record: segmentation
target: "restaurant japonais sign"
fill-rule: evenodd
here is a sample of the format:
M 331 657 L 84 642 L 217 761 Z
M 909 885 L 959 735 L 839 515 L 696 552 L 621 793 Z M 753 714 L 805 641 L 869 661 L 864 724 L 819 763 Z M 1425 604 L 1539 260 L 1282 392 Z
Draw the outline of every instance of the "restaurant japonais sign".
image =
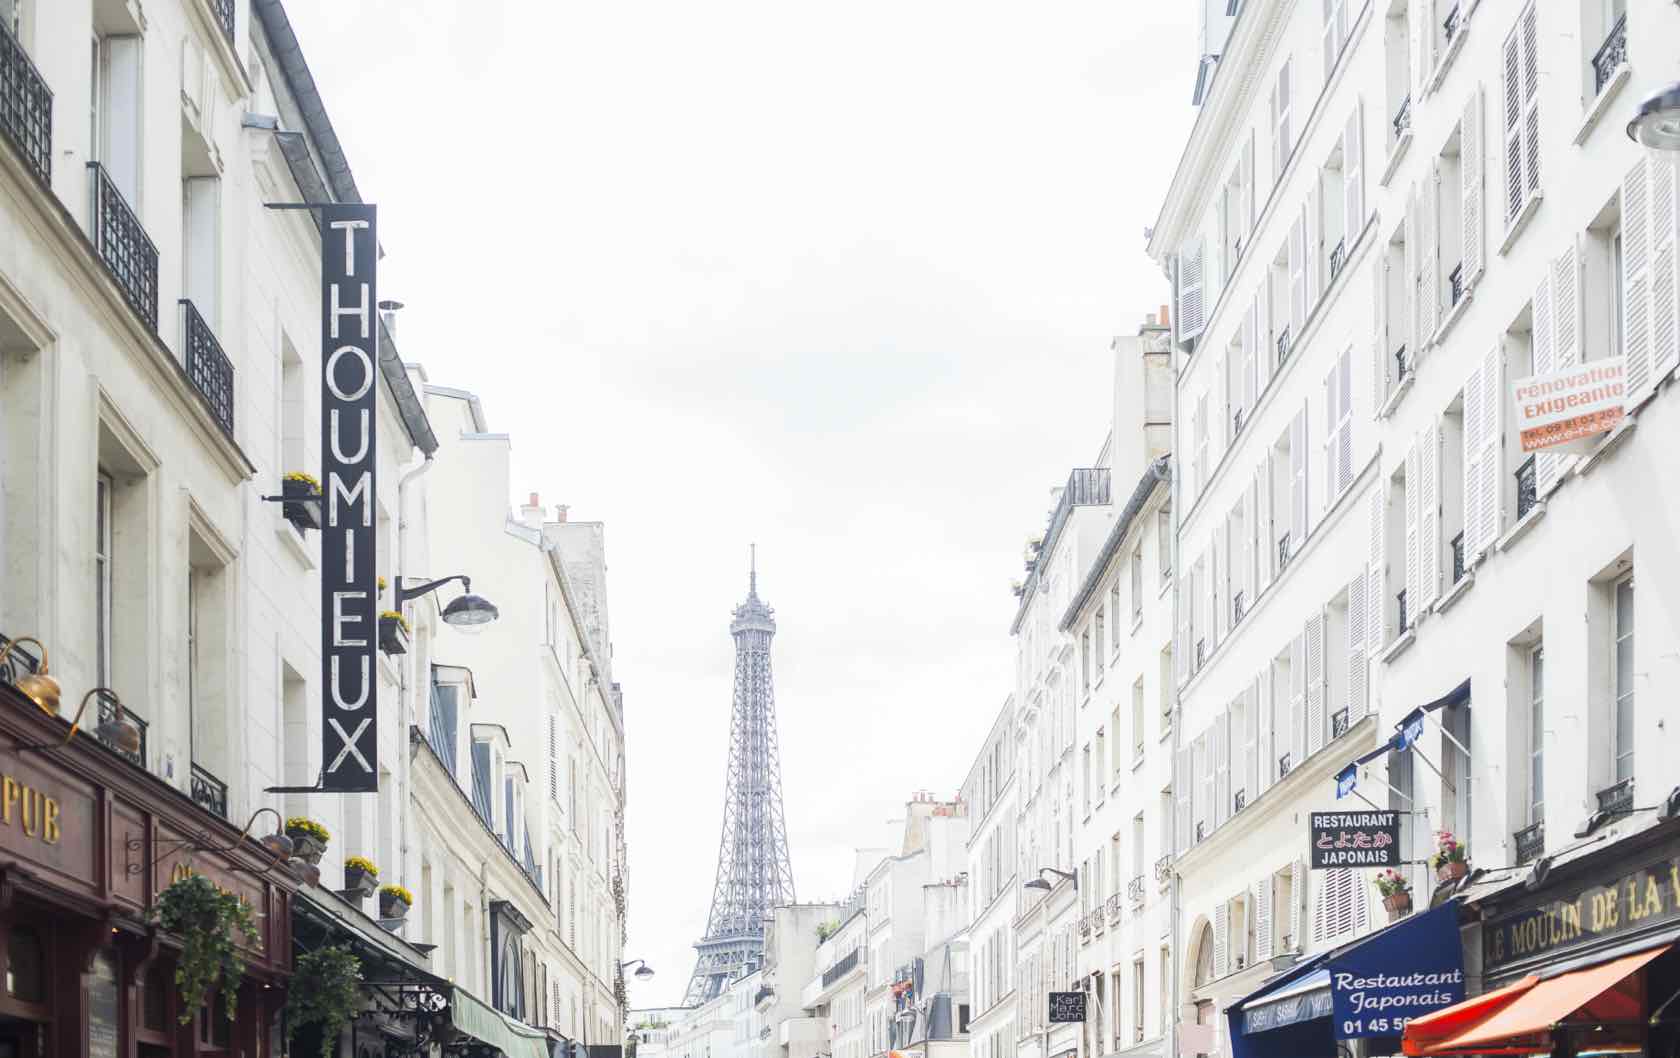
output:
M 1680 858 L 1669 858 L 1627 874 L 1610 883 L 1588 887 L 1566 897 L 1547 901 L 1535 907 L 1498 916 L 1484 924 L 1484 964 L 1488 972 L 1557 952 L 1680 920 Z
M 1371 811 L 1367 812 L 1316 812 L 1311 814 L 1310 827 L 1311 865 L 1312 869 L 1395 866 L 1401 862 L 1399 851 L 1399 811 Z
M 335 792 L 372 792 L 377 790 L 377 714 L 374 653 L 377 634 L 374 512 L 376 449 L 374 416 L 377 392 L 376 284 L 377 248 L 375 206 L 365 204 L 333 204 L 322 208 L 322 537 L 321 560 L 323 725 L 322 789 Z

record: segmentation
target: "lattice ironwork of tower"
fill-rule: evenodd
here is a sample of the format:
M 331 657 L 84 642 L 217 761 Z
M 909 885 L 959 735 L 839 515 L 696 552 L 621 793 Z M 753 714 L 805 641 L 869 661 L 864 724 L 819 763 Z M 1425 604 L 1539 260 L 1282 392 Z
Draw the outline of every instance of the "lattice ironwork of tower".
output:
M 696 944 L 698 958 L 685 1000 L 688 1005 L 703 1003 L 719 994 L 730 982 L 753 971 L 762 962 L 765 924 L 773 907 L 794 902 L 794 890 L 784 818 L 770 646 L 776 630 L 773 610 L 761 601 L 756 590 L 756 557 L 750 574 L 748 598 L 734 611 L 731 629 L 736 649 L 729 751 L 722 827 L 713 900 L 705 936 Z

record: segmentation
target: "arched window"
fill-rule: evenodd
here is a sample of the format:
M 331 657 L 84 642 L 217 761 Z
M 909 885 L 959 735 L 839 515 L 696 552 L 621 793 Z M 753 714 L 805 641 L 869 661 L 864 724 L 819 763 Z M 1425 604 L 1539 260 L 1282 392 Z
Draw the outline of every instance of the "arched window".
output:
M 1197 936 L 1194 986 L 1199 988 L 1212 980 L 1213 972 L 1214 938 L 1211 924 L 1204 922 Z
M 522 1017 L 523 988 L 522 983 L 522 967 L 518 939 L 510 935 L 504 943 L 501 961 L 502 987 L 501 994 L 505 1012 L 517 1017 Z
M 39 933 L 32 927 L 19 925 L 11 929 L 8 944 L 8 960 L 6 970 L 6 988 L 9 995 L 21 1001 L 35 1003 L 44 1002 L 46 995 L 46 965 L 44 949 Z

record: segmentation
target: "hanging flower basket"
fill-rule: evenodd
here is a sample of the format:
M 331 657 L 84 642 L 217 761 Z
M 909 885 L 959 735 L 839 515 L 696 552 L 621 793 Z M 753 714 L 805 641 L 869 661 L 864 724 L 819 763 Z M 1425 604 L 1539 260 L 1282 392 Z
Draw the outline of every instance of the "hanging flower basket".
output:
M 160 893 L 148 916 L 164 930 L 180 938 L 182 949 L 173 975 L 181 997 L 180 1023 L 187 1025 L 210 995 L 219 991 L 224 1001 L 223 1012 L 228 1021 L 236 1019 L 237 998 L 246 964 L 238 946 L 254 947 L 261 941 L 252 907 L 237 895 L 218 888 L 202 875 L 190 875 L 175 882 Z
M 333 1058 L 343 1028 L 351 1022 L 358 1010 L 361 969 L 359 959 L 344 946 L 330 946 L 312 951 L 298 957 L 288 992 L 286 1006 L 287 1040 L 291 1039 L 300 1027 L 312 1024 L 320 1026 L 322 1041 L 322 1058 Z
M 307 473 L 293 471 L 284 476 L 282 494 L 285 498 L 282 507 L 282 513 L 300 532 L 321 527 L 321 505 L 319 501 L 321 490 L 319 481 Z
M 302 860 L 311 865 L 318 866 L 330 840 L 330 833 L 323 825 L 306 817 L 294 817 L 286 820 L 285 833 L 294 843 L 294 857 Z
M 1468 873 L 1468 860 L 1466 847 L 1450 831 L 1439 831 L 1436 835 L 1436 850 L 1429 858 L 1430 865 L 1435 870 L 1438 882 L 1444 884 L 1458 881 Z
M 379 618 L 379 643 L 381 651 L 388 655 L 399 655 L 406 654 L 410 637 L 410 630 L 405 617 L 397 611 L 383 611 Z
M 345 891 L 363 900 L 373 893 L 376 886 L 379 872 L 378 867 L 366 858 L 354 856 L 347 859 L 344 864 L 345 880 Z
M 401 919 L 405 917 L 413 902 L 413 897 L 409 890 L 399 885 L 386 885 L 379 888 L 380 919 Z

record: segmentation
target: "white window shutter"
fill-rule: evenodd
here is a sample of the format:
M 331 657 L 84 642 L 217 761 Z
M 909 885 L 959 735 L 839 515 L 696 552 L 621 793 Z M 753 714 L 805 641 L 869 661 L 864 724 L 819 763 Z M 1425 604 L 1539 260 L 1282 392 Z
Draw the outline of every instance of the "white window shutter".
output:
M 1520 211 L 1524 202 L 1521 69 L 1523 65 L 1520 24 L 1508 34 L 1503 47 L 1501 71 L 1503 111 L 1501 124 L 1505 166 L 1504 183 L 1504 215 L 1508 227 Z
M 1390 391 L 1390 353 L 1387 332 L 1387 294 L 1389 283 L 1387 247 L 1379 244 L 1376 249 L 1373 271 L 1374 287 L 1372 309 L 1373 322 L 1372 401 L 1371 412 L 1373 418 L 1383 409 Z
M 1280 68 L 1276 92 L 1278 102 L 1276 128 L 1276 138 L 1278 145 L 1278 163 L 1275 178 L 1280 177 L 1292 154 L 1294 139 L 1292 123 L 1293 85 L 1291 59 L 1287 58 Z
M 1305 631 L 1307 752 L 1310 756 L 1324 746 L 1328 726 L 1326 708 L 1325 679 L 1325 621 L 1322 614 L 1315 614 L 1307 620 Z
M 1352 484 L 1354 462 L 1352 432 L 1353 419 L 1352 410 L 1352 347 L 1343 350 L 1338 362 L 1339 410 L 1341 417 L 1338 427 L 1336 438 L 1338 476 L 1331 485 L 1338 496 Z
M 1631 412 L 1654 391 L 1650 282 L 1651 278 L 1651 162 L 1642 155 L 1624 177 L 1622 189 L 1623 274 L 1622 281 L 1624 332 L 1623 342 L 1626 359 L 1626 407 Z
M 1290 294 L 1290 321 L 1291 344 L 1300 339 L 1307 312 L 1307 249 L 1305 239 L 1304 214 L 1297 217 L 1289 232 L 1288 259 Z
M 1323 244 L 1324 225 L 1322 221 L 1322 193 L 1319 181 L 1316 176 L 1309 187 L 1305 213 L 1306 280 L 1306 312 L 1303 316 L 1303 322 L 1310 315 L 1325 287 L 1324 276 L 1325 248 Z
M 1181 854 L 1192 845 L 1192 810 L 1191 801 L 1192 781 L 1192 750 L 1188 745 L 1178 751 L 1175 764 L 1174 795 L 1176 814 L 1176 851 Z
M 1520 20 L 1523 50 L 1522 90 L 1523 104 L 1522 131 L 1524 155 L 1523 160 L 1523 173 L 1525 181 L 1525 197 L 1538 191 L 1540 187 L 1538 95 L 1538 59 L 1537 0 L 1530 1 Z
M 1255 133 L 1251 127 L 1244 145 L 1240 166 L 1243 199 L 1242 204 L 1242 225 L 1240 236 L 1245 247 L 1249 244 L 1249 236 L 1253 229 L 1256 219 L 1256 206 L 1257 198 L 1255 174 Z
M 1215 978 L 1222 978 L 1228 971 L 1228 958 L 1229 906 L 1227 901 L 1220 901 L 1214 909 L 1213 936 L 1213 974 Z
M 1420 433 L 1418 444 L 1420 477 L 1419 502 L 1419 545 L 1420 551 L 1419 594 L 1415 601 L 1408 599 L 1414 613 L 1420 614 L 1434 603 L 1440 592 L 1441 569 L 1440 470 L 1440 439 L 1437 423 L 1432 419 Z
M 1180 254 L 1179 295 L 1179 335 L 1181 339 L 1192 339 L 1202 332 L 1205 322 L 1205 241 L 1199 237 Z
M 1291 443 L 1291 555 L 1299 550 L 1304 543 L 1309 528 L 1308 517 L 1308 436 L 1307 407 L 1305 403 L 1293 421 Z
M 1177 683 L 1181 685 L 1188 679 L 1193 648 L 1191 619 L 1194 603 L 1192 578 L 1181 573 L 1175 579 L 1177 643 L 1174 653 L 1174 665 Z
M 1211 437 L 1213 447 L 1209 467 L 1210 474 L 1220 461 L 1230 442 L 1232 423 L 1231 418 L 1229 372 L 1233 369 L 1227 349 L 1221 347 L 1216 358 L 1215 369 L 1219 384 L 1214 395 L 1214 427 Z
M 1389 638 L 1386 627 L 1386 481 L 1380 474 L 1369 495 L 1367 515 L 1368 525 L 1368 578 L 1366 630 L 1369 642 L 1368 655 L 1373 658 L 1387 645 Z
M 1652 378 L 1659 383 L 1680 365 L 1680 336 L 1677 332 L 1677 314 L 1680 310 L 1680 262 L 1676 261 L 1677 243 L 1680 239 L 1680 191 L 1676 185 L 1680 178 L 1680 168 L 1671 158 L 1651 162 L 1651 203 L 1652 233 L 1650 265 L 1652 348 Z
M 1239 586 L 1244 594 L 1245 611 L 1253 606 L 1258 594 L 1258 582 L 1256 574 L 1254 544 L 1255 535 L 1254 529 L 1258 515 L 1258 497 L 1255 483 L 1251 482 L 1244 495 L 1240 543 L 1233 544 L 1239 551 L 1238 575 L 1240 582 Z
M 1255 955 L 1258 962 L 1273 958 L 1273 878 L 1269 875 L 1257 882 L 1254 891 L 1254 925 L 1256 937 L 1256 950 Z
M 1324 460 L 1326 472 L 1323 494 L 1323 504 L 1326 510 L 1331 506 L 1335 493 L 1335 483 L 1341 478 L 1336 463 L 1338 448 L 1335 442 L 1340 421 L 1339 401 L 1340 397 L 1339 371 L 1337 364 L 1333 362 L 1324 379 L 1323 387 L 1324 393 L 1325 427 L 1323 438 Z
M 1557 337 L 1558 333 L 1556 275 L 1555 269 L 1548 266 L 1539 279 L 1531 301 L 1531 349 L 1533 372 L 1537 376 L 1550 374 L 1562 368 L 1557 353 Z M 1561 482 L 1565 457 L 1559 453 L 1543 450 L 1535 453 L 1536 496 L 1543 499 Z
M 1462 115 L 1460 141 L 1462 255 L 1463 284 L 1468 289 L 1481 274 L 1484 263 L 1484 212 L 1482 201 L 1483 140 L 1481 123 L 1482 107 L 1482 89 L 1479 83 L 1471 89 Z
M 1242 727 L 1242 765 L 1241 788 L 1245 795 L 1246 803 L 1251 803 L 1258 795 L 1260 766 L 1259 747 L 1259 729 L 1260 725 L 1258 681 L 1254 681 L 1245 693 L 1245 721 Z
M 1306 635 L 1301 633 L 1291 642 L 1289 736 L 1286 744 L 1291 754 L 1291 768 L 1300 767 L 1307 754 L 1305 711 L 1306 707 Z
M 1270 787 L 1276 775 L 1279 740 L 1273 726 L 1273 706 L 1272 665 L 1268 662 L 1260 676 L 1256 679 L 1253 690 L 1256 712 L 1255 722 L 1258 765 L 1255 786 L 1251 796 L 1257 797 Z
M 1432 160 L 1430 170 L 1424 176 L 1419 209 L 1420 246 L 1418 287 L 1419 291 L 1419 338 L 1420 346 L 1430 343 L 1439 324 L 1442 280 L 1439 258 L 1438 208 L 1440 177 L 1438 161 Z
M 1303 948 L 1303 939 L 1301 935 L 1301 917 L 1306 895 L 1306 873 L 1303 863 L 1298 860 L 1291 864 L 1292 896 L 1288 910 L 1289 933 L 1285 950 L 1298 951 Z
M 1209 567 L 1210 577 L 1210 615 L 1209 628 L 1214 632 L 1209 647 L 1210 655 L 1218 642 L 1223 641 L 1229 627 L 1229 571 L 1227 535 L 1227 525 L 1222 522 L 1213 528 L 1214 537 Z
M 1257 378 L 1255 390 L 1256 398 L 1267 389 L 1272 372 L 1275 353 L 1270 322 L 1270 293 L 1271 271 L 1268 265 L 1255 297 L 1255 329 Z
M 1483 357 L 1481 392 L 1482 405 L 1479 417 L 1481 450 L 1478 460 L 1479 484 L 1481 494 L 1478 504 L 1480 552 L 1490 548 L 1499 536 L 1502 525 L 1503 424 L 1502 411 L 1506 401 L 1502 369 L 1503 347 L 1497 342 Z
M 1213 779 L 1212 812 L 1212 826 L 1216 828 L 1228 820 L 1230 809 L 1231 774 L 1230 759 L 1232 748 L 1230 738 L 1230 715 L 1228 710 L 1220 713 L 1215 719 L 1210 733 Z
M 1482 391 L 1484 376 L 1482 363 L 1477 363 L 1472 368 L 1466 380 L 1462 394 L 1463 542 L 1464 563 L 1467 571 L 1482 554 L 1481 527 L 1482 476 L 1480 467 L 1482 452 L 1482 420 L 1485 404 Z
M 1258 357 L 1257 303 L 1251 304 L 1243 322 L 1241 339 L 1242 355 L 1242 393 L 1241 406 L 1246 420 L 1248 415 L 1254 408 L 1259 390 L 1258 377 Z
M 1414 185 L 1408 193 L 1403 224 L 1404 256 L 1402 283 L 1404 294 L 1401 304 L 1394 307 L 1404 315 L 1402 330 L 1409 360 L 1413 365 L 1420 361 L 1422 343 L 1426 336 L 1419 334 L 1418 283 L 1419 263 L 1421 256 L 1421 236 L 1418 206 L 1418 188 Z
M 1362 101 L 1356 100 L 1352 113 L 1348 120 L 1343 137 L 1343 172 L 1344 236 L 1346 251 L 1350 254 L 1364 227 L 1366 218 L 1363 195 L 1363 166 Z
M 1214 766 L 1212 751 L 1212 728 L 1202 733 L 1195 741 L 1193 750 L 1198 782 L 1194 805 L 1195 822 L 1202 827 L 1205 833 L 1211 831 L 1213 814 Z
M 1254 490 L 1256 498 L 1255 515 L 1250 527 L 1255 541 L 1256 555 L 1256 572 L 1255 597 L 1271 582 L 1277 535 L 1273 532 L 1270 450 L 1261 459 L 1255 474 Z
M 1435 53 L 1435 0 L 1412 0 L 1411 22 L 1413 27 L 1413 38 L 1416 43 L 1413 102 L 1414 113 L 1424 94 L 1434 69 Z
M 1405 578 L 1406 606 L 1409 623 L 1415 624 L 1419 609 L 1418 602 L 1421 596 L 1420 585 L 1420 546 L 1421 474 L 1417 442 L 1415 438 L 1405 454 Z
M 1198 496 L 1206 489 L 1211 473 L 1212 465 L 1209 458 L 1209 439 L 1210 425 L 1207 394 L 1205 390 L 1198 395 L 1195 406 L 1196 440 L 1197 447 L 1195 454 L 1197 483 L 1196 487 Z
M 1280 103 L 1277 87 L 1274 83 L 1270 90 L 1268 111 L 1271 119 L 1271 177 L 1274 185 L 1281 175 L 1283 167 L 1283 154 L 1284 146 L 1279 132 L 1280 122 Z
M 1367 636 L 1366 631 L 1368 577 L 1363 570 L 1349 582 L 1347 589 L 1346 650 L 1348 669 L 1348 726 L 1360 721 L 1367 713 L 1368 675 L 1366 665 Z
M 1335 9 L 1338 5 L 1336 0 L 1322 0 L 1323 14 L 1323 24 L 1321 34 L 1321 49 L 1324 79 L 1327 83 L 1332 75 L 1338 60 L 1340 50 L 1336 36 L 1336 28 Z

